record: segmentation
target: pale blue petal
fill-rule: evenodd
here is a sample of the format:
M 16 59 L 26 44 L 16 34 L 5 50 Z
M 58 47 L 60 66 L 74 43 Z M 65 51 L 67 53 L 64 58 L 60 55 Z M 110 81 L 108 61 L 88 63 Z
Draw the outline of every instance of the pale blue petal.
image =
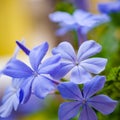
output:
M 34 72 L 30 69 L 32 68 L 30 68 L 24 63 L 18 60 L 14 59 L 15 60 L 10 61 L 7 65 L 3 71 L 3 74 L 7 75 L 14 78 L 25 78 L 31 76 L 33 73 Z
M 117 101 L 113 100 L 107 96 L 105 95 L 99 95 L 95 96 L 91 98 L 90 98 L 88 103 L 97 110 L 103 114 L 109 114 L 113 112 L 117 104 Z
M 21 103 L 22 104 L 26 103 L 29 99 L 31 95 L 32 91 L 32 84 L 35 78 L 32 76 L 26 79 L 24 79 L 24 81 L 21 86 L 21 88 L 23 96 L 22 97 L 23 97 Z M 20 94 L 19 92 L 18 97 L 19 99 L 21 97 Z
M 58 36 L 62 36 L 66 34 L 68 32 L 74 29 L 72 28 L 74 27 L 64 26 L 65 27 L 61 26 L 61 28 L 59 28 L 56 32 L 57 37 Z
M 14 93 L 10 96 L 9 97 L 7 100 L 6 98 L 6 102 L 5 100 L 2 105 L 0 107 L 0 117 L 4 117 L 2 118 L 8 117 L 11 113 L 13 109 L 16 110 L 17 109 L 19 104 L 19 100 L 16 95 L 16 93 Z
M 80 66 L 77 66 L 73 68 L 72 71 L 70 81 L 71 81 L 77 84 L 83 84 L 90 81 L 92 77 L 90 73 Z
M 73 15 L 74 19 L 75 17 L 76 23 L 78 23 L 79 26 L 85 26 L 83 27 L 87 26 L 85 27 L 90 27 L 91 25 L 92 24 L 96 22 L 96 21 L 92 19 L 93 15 L 88 12 L 81 10 L 76 10 Z
M 62 58 L 67 60 L 72 61 L 74 62 L 76 59 L 76 55 L 74 50 L 72 46 L 69 42 L 64 42 L 60 43 L 57 47 L 53 49 L 52 53 L 55 54 L 60 54 Z
M 38 73 L 41 74 L 50 74 L 51 75 L 56 73 L 56 71 L 60 69 L 61 65 L 60 66 L 61 62 L 60 63 L 61 58 L 60 55 L 55 55 L 51 57 L 46 60 L 39 66 Z
M 107 59 L 101 58 L 90 58 L 85 60 L 84 60 L 80 62 L 80 66 L 81 66 L 87 70 L 87 71 L 91 73 L 98 74 L 104 70 L 107 62 Z
M 15 95 L 13 101 L 13 106 L 15 111 L 16 111 L 20 102 L 19 97 L 18 99 L 17 95 Z
M 81 44 L 80 48 L 79 48 L 77 57 L 79 62 L 81 62 L 81 61 L 86 59 L 100 52 L 102 48 L 100 44 L 97 43 L 93 40 L 88 40 L 90 41 L 85 41 L 85 42 Z
M 39 66 L 41 63 L 41 61 L 45 55 L 48 50 L 48 44 L 49 43 L 45 42 L 40 45 L 34 48 L 30 51 L 29 57 L 31 65 L 35 71 L 36 70 L 37 70 Z
M 65 83 L 60 83 L 58 86 L 58 90 L 59 90 L 61 94 L 64 99 L 75 100 L 77 100 L 82 101 L 82 97 L 83 98 L 80 90 L 78 86 L 75 84 L 71 82 L 63 82 Z
M 44 76 L 40 75 L 41 76 L 36 77 L 33 83 L 32 89 L 33 91 L 33 95 L 34 93 L 37 97 L 42 98 L 46 97 L 48 94 L 52 93 L 55 89 L 55 85 L 52 81 L 52 80 Z
M 91 81 L 84 84 L 83 92 L 84 98 L 89 98 L 90 97 L 100 90 L 104 87 L 105 80 L 105 76 L 95 76 L 94 79 L 93 77 Z
M 95 113 L 92 109 L 92 107 L 91 109 L 88 105 L 84 105 L 82 110 L 80 114 L 79 120 L 97 120 L 97 117 Z
M 58 12 L 51 13 L 49 16 L 50 20 L 54 22 L 62 22 L 68 24 L 74 24 L 75 21 L 74 20 L 72 16 L 73 15 L 68 14 L 70 13 L 64 12 L 56 11 Z
M 61 62 L 60 66 L 61 65 L 59 69 L 55 71 L 53 72 L 55 73 L 51 75 L 54 79 L 59 80 L 65 76 L 74 66 L 75 65 L 71 62 L 66 61 L 62 62 Z
M 58 114 L 59 118 L 59 120 L 69 120 L 77 115 L 79 111 L 82 104 L 80 102 L 76 101 L 74 102 L 66 102 L 60 105 Z
M 25 78 L 19 79 L 21 78 L 16 78 L 18 79 L 12 79 L 12 87 L 16 89 L 18 89 L 22 86 L 21 85 L 25 80 Z
M 13 106 L 11 100 L 12 102 L 12 98 L 10 98 L 1 106 L 0 107 L 0 117 L 4 118 L 9 116 L 11 113 L 13 109 Z

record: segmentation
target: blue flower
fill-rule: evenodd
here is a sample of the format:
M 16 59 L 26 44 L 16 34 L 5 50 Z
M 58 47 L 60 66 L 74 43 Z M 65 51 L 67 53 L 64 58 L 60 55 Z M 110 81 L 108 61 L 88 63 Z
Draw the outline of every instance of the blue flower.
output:
M 50 20 L 54 22 L 59 23 L 59 25 L 62 27 L 55 33 L 58 35 L 63 35 L 69 31 L 74 30 L 78 31 L 77 30 L 79 29 L 80 30 L 82 34 L 87 34 L 87 32 L 91 30 L 93 28 L 99 25 L 100 24 L 105 23 L 103 22 L 107 22 L 109 21 L 109 17 L 105 15 L 94 15 L 88 12 L 81 10 L 76 10 L 73 14 L 73 15 L 70 14 L 66 12 L 62 12 L 58 11 L 50 14 L 49 16 Z
M 79 9 L 85 10 L 89 10 L 89 0 L 70 0 L 70 2 L 71 2 Z
M 43 98 L 48 94 L 54 90 L 55 90 L 56 85 L 56 81 L 53 80 L 50 76 L 50 75 L 55 73 L 58 68 L 59 70 L 60 64 L 60 57 L 59 55 L 55 55 L 55 56 L 49 58 L 43 62 L 42 61 L 42 60 L 46 53 L 48 49 L 48 44 L 49 43 L 45 42 L 44 43 L 36 47 L 29 51 L 28 48 L 26 54 L 28 54 L 31 66 L 32 67 L 30 67 L 21 61 L 17 59 L 15 59 L 8 63 L 6 67 L 3 71 L 3 74 L 7 75 L 14 78 L 18 78 L 19 80 L 24 79 L 24 81 L 22 84 L 22 89 L 24 94 L 23 103 L 27 102 L 31 94 L 32 93 L 36 95 L 37 97 L 42 98 Z M 22 46 L 19 48 L 26 48 L 22 44 L 18 43 Z M 25 52 L 26 52 L 26 49 L 21 49 Z
M 61 61 L 61 66 L 62 66 L 59 70 L 59 72 L 53 75 L 55 77 L 53 78 L 59 79 L 63 77 L 70 71 L 71 71 L 71 75 L 70 80 L 75 83 L 80 84 L 88 82 L 91 78 L 93 76 L 89 73 L 97 74 L 104 70 L 107 62 L 107 59 L 101 58 L 88 58 L 100 52 L 102 47 L 99 44 L 92 40 L 88 40 L 90 41 L 86 41 L 80 45 L 77 55 L 76 54 L 71 44 L 67 42 L 63 42 L 59 44 L 56 48 L 53 49 L 53 54 L 57 54 L 61 55 L 62 60 Z
M 23 98 L 23 91 L 20 89 L 21 83 L 22 80 L 14 79 L 12 81 L 12 86 L 9 87 L 6 91 L 4 96 L 2 100 L 2 105 L 0 107 L 0 117 L 4 117 L 2 118 L 8 117 L 11 113 L 13 109 L 16 111 Z
M 120 1 L 116 2 L 112 2 L 104 3 L 100 3 L 98 6 L 99 11 L 102 13 L 103 13 L 107 14 L 120 12 Z
M 71 82 L 63 83 L 62 83 L 58 85 L 58 89 L 60 92 L 63 98 L 66 99 L 71 100 L 71 102 L 64 102 L 64 103 L 60 105 L 58 115 L 60 120 L 68 120 L 74 117 L 80 112 L 79 120 L 97 120 L 97 117 L 94 111 L 93 109 L 92 111 L 92 107 L 97 110 L 103 114 L 110 114 L 115 109 L 117 102 L 118 101 L 113 100 L 107 96 L 102 94 L 100 95 L 93 96 L 94 94 L 103 88 L 105 81 L 105 77 L 103 76 L 95 76 L 91 81 L 85 84 L 82 91 L 80 91 L 79 87 L 75 84 Z

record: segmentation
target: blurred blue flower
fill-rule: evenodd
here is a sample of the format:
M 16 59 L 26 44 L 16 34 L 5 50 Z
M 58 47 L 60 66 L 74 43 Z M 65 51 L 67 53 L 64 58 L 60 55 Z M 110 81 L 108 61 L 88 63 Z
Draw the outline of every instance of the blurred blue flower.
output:
M 14 108 L 15 112 L 17 110 L 19 105 L 21 102 L 23 98 L 23 92 L 20 88 L 22 80 L 14 79 L 12 81 L 12 85 L 7 89 L 2 100 L 2 105 L 0 107 L 0 117 L 4 118 L 9 116 Z
M 86 41 L 80 45 L 77 55 L 76 54 L 71 44 L 67 42 L 63 42 L 59 44 L 56 48 L 53 49 L 53 54 L 57 54 L 61 55 L 62 61 L 61 66 L 62 66 L 58 71 L 58 73 L 54 74 L 54 78 L 59 79 L 63 77 L 70 71 L 71 71 L 71 75 L 70 80 L 75 83 L 80 84 L 88 82 L 91 78 L 93 76 L 89 73 L 97 74 L 104 70 L 107 62 L 107 59 L 101 58 L 88 58 L 100 52 L 102 47 L 101 46 L 101 45 L 92 40 L 88 40 L 90 41 Z
M 58 85 L 58 89 L 60 92 L 63 98 L 66 99 L 71 100 L 71 102 L 64 102 L 64 103 L 60 105 L 58 115 L 60 120 L 68 120 L 76 116 L 80 110 L 80 113 L 79 120 L 97 120 L 97 117 L 95 113 L 92 108 L 92 107 L 97 110 L 103 114 L 109 114 L 114 111 L 115 108 L 117 104 L 117 101 L 113 100 L 107 96 L 102 94 L 100 95 L 93 96 L 94 94 L 103 88 L 105 81 L 105 77 L 103 76 L 95 76 L 91 81 L 85 84 L 82 91 L 80 91 L 79 87 L 75 84 L 71 82 L 62 83 Z
M 88 11 L 89 9 L 89 0 L 68 0 L 70 1 L 74 4 L 75 4 L 76 7 L 80 9 Z
M 113 13 L 120 12 L 120 1 L 116 1 L 118 2 L 112 2 L 104 3 L 100 3 L 98 6 L 99 11 L 102 13 L 108 14 Z
M 75 11 L 72 15 L 66 12 L 62 12 L 58 11 L 50 14 L 49 16 L 50 20 L 54 22 L 59 23 L 59 24 L 61 28 L 57 30 L 56 34 L 59 35 L 63 35 L 69 31 L 74 30 L 75 30 L 79 33 L 77 34 L 85 35 L 93 28 L 101 24 L 109 21 L 109 17 L 106 15 L 94 15 L 88 12 L 81 10 L 75 10 Z
M 56 83 L 49 75 L 53 74 L 55 73 L 58 68 L 59 70 L 60 64 L 60 56 L 58 55 L 52 56 L 54 57 L 49 58 L 43 62 L 42 61 L 42 60 L 46 53 L 48 49 L 48 44 L 49 43 L 45 42 L 44 43 L 34 48 L 29 52 L 29 50 L 28 49 L 30 63 L 32 68 L 31 68 L 27 65 L 21 61 L 16 59 L 15 59 L 8 63 L 6 67 L 3 71 L 4 74 L 14 78 L 19 78 L 19 80 L 24 79 L 24 82 L 22 84 L 22 89 L 24 94 L 22 103 L 23 103 L 27 102 L 31 94 L 31 92 L 37 96 L 37 97 L 42 98 L 43 98 L 48 94 L 54 90 L 55 90 L 56 84 L 54 83 Z M 23 46 L 22 43 L 21 46 Z

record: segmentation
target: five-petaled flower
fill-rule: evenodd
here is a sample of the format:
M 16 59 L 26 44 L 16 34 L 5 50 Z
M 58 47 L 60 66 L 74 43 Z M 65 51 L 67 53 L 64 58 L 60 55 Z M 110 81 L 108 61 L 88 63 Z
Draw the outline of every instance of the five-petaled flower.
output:
M 95 113 L 92 109 L 92 107 L 97 110 L 103 114 L 110 114 L 115 109 L 117 102 L 118 101 L 113 100 L 107 96 L 105 95 L 99 95 L 93 96 L 95 93 L 103 88 L 105 81 L 105 77 L 103 76 L 95 76 L 91 81 L 85 84 L 82 91 L 80 91 L 79 87 L 75 84 L 71 82 L 62 83 L 58 85 L 58 89 L 60 92 L 63 98 L 66 99 L 71 100 L 70 102 L 66 102 L 60 105 L 59 110 L 59 114 L 58 112 L 59 118 L 61 120 L 68 120 L 76 116 L 80 110 L 80 113 L 79 120 L 97 120 L 97 117 Z
M 72 15 L 66 12 L 62 12 L 58 11 L 50 14 L 49 17 L 51 21 L 55 22 L 60 24 L 61 28 L 57 30 L 57 33 L 55 34 L 59 35 L 63 35 L 69 31 L 73 30 L 80 31 L 83 35 L 87 34 L 88 31 L 97 26 L 101 24 L 109 21 L 109 17 L 105 15 L 94 15 L 88 12 L 81 10 L 77 10 L 79 9 L 75 10 L 73 14 Z
M 101 46 L 101 45 L 92 40 L 90 40 L 85 42 L 79 47 L 79 49 L 77 55 L 76 54 L 71 44 L 67 42 L 63 42 L 59 44 L 56 48 L 53 49 L 53 54 L 57 54 L 61 55 L 62 60 L 61 61 L 61 66 L 62 66 L 58 71 L 60 72 L 55 72 L 57 73 L 53 75 L 56 79 L 64 77 L 69 71 L 71 71 L 71 75 L 70 80 L 75 83 L 80 84 L 84 83 L 89 82 L 92 76 L 90 73 L 97 74 L 104 70 L 107 62 L 107 59 L 101 58 L 88 58 L 100 52 L 102 47 Z
M 44 98 L 45 96 L 51 92 L 56 89 L 56 81 L 54 81 L 54 79 L 50 77 L 50 75 L 55 73 L 58 68 L 59 70 L 60 64 L 60 56 L 58 55 L 53 56 L 49 58 L 43 62 L 42 61 L 42 60 L 46 53 L 48 49 L 48 43 L 46 42 L 36 47 L 29 51 L 25 46 L 18 42 L 17 42 L 20 47 L 26 54 L 28 54 L 31 66 L 32 67 L 30 67 L 21 61 L 17 59 L 12 60 L 10 61 L 2 72 L 2 73 L 11 77 L 19 79 L 19 80 L 24 79 L 21 89 L 22 89 L 24 94 L 22 102 L 23 103 L 27 102 L 31 94 L 32 93 L 36 95 L 36 96 L 40 98 Z

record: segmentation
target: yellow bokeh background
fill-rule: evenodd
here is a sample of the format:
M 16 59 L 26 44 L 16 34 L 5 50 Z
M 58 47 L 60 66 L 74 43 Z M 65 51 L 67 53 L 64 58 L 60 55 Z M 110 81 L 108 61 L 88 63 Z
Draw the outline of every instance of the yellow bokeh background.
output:
M 25 13 L 22 8 L 22 5 L 19 5 L 23 3 L 19 1 L 21 0 L 1 0 L 0 3 L 0 55 L 2 55 L 11 54 L 13 51 L 15 47 L 15 40 L 21 39 L 23 35 L 24 37 L 25 35 L 28 30 L 29 23 L 28 22 L 27 17 Z

